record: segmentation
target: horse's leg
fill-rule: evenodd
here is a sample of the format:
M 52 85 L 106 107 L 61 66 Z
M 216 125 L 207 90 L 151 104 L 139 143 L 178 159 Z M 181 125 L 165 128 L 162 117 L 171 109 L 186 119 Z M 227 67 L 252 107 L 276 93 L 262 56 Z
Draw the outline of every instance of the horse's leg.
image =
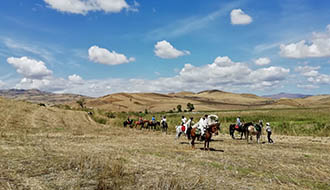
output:
M 192 139 L 191 144 L 193 149 L 195 149 L 195 143 L 194 143 L 196 136 L 192 136 Z

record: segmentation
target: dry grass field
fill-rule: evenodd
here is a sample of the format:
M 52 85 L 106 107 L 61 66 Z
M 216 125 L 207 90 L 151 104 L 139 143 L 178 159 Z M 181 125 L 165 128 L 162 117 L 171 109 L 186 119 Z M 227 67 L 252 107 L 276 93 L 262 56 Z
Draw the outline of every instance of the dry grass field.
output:
M 18 190 L 23 189 L 163 189 L 330 189 L 330 137 L 294 136 L 281 136 L 276 134 L 273 138 L 276 144 L 258 143 L 247 144 L 245 140 L 232 140 L 227 133 L 225 127 L 219 136 L 215 136 L 210 144 L 212 151 L 200 150 L 204 146 L 200 142 L 196 145 L 196 149 L 192 149 L 184 137 L 178 140 L 174 140 L 174 133 L 165 134 L 159 131 L 155 131 L 131 129 L 111 124 L 107 125 L 102 125 L 95 122 L 85 112 L 68 110 L 50 107 L 44 107 L 33 104 L 0 98 L 0 189 Z

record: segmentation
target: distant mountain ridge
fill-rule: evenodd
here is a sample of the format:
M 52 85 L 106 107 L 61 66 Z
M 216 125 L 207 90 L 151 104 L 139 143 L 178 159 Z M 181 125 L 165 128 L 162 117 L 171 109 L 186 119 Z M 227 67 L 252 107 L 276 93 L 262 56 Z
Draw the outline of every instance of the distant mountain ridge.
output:
M 263 96 L 263 97 L 275 99 L 287 98 L 292 99 L 300 98 L 304 98 L 312 96 L 312 95 L 301 94 L 297 94 L 287 93 L 282 92 L 278 94 L 268 95 Z
M 78 100 L 82 98 L 88 99 L 92 99 L 91 98 L 86 96 L 74 94 L 58 94 L 49 92 L 41 91 L 37 89 L 27 89 L 29 90 L 21 89 L 8 89 L 6 90 L 0 90 L 0 96 L 11 99 L 21 100 L 25 100 L 31 102 L 39 103 L 56 104 L 60 104 L 67 103 Z

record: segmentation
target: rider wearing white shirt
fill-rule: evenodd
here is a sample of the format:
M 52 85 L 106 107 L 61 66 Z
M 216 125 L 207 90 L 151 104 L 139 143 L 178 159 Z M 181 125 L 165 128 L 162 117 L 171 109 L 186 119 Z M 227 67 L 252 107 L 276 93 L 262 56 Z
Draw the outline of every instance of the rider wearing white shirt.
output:
M 206 127 L 207 129 L 208 123 L 208 115 L 206 115 L 199 120 L 199 124 L 198 128 L 199 128 L 201 132 L 201 136 L 203 136 L 205 132 Z
M 187 121 L 187 120 L 183 115 L 181 121 L 182 121 L 181 125 L 185 125 Z

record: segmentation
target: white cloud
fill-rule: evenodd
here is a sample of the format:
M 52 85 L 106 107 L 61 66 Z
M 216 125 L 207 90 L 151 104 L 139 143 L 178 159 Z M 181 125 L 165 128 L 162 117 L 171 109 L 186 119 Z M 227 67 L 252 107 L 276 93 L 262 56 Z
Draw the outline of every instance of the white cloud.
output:
M 82 83 L 83 81 L 82 77 L 78 76 L 80 75 L 73 74 L 73 75 L 68 76 L 68 80 L 74 83 Z
M 261 66 L 267 65 L 272 61 L 270 59 L 266 57 L 261 57 L 263 58 L 260 58 L 256 60 L 255 59 L 255 64 Z
M 88 49 L 89 58 L 90 60 L 97 63 L 109 65 L 117 65 L 132 62 L 136 60 L 134 59 L 136 58 L 132 57 L 128 59 L 124 54 L 115 53 L 117 52 L 113 51 L 112 52 L 106 49 L 98 47 L 99 46 L 93 46 Z
M 326 85 L 330 84 L 330 75 L 325 74 L 321 74 L 318 70 L 322 67 L 318 66 L 316 67 L 306 66 L 299 66 L 295 68 L 295 71 L 299 73 L 303 76 L 307 78 L 307 82 L 311 83 L 313 84 L 304 84 L 304 86 L 308 87 L 308 85 L 313 86 L 316 88 L 316 85 Z M 303 87 L 303 85 L 300 85 L 300 87 Z
M 253 21 L 252 17 L 251 17 L 245 13 L 240 9 L 233 9 L 231 12 L 231 23 L 234 25 L 244 25 L 249 24 Z
M 107 13 L 117 13 L 125 9 L 133 11 L 137 11 L 137 8 L 134 6 L 138 6 L 138 3 L 133 3 L 136 4 L 132 7 L 127 4 L 125 0 L 44 0 L 49 6 L 49 7 L 62 12 L 65 12 L 77 14 L 81 14 L 85 15 L 86 14 L 90 11 L 103 11 Z
M 308 78 L 308 82 L 310 82 L 314 84 L 330 84 L 330 75 L 323 74 L 319 74 L 319 75 L 311 77 Z
M 160 41 L 155 44 L 155 49 L 154 51 L 156 56 L 160 57 L 164 59 L 171 59 L 179 57 L 179 56 L 190 55 L 190 52 L 186 50 L 178 50 L 175 48 L 168 42 L 164 40 L 162 41 Z
M 291 70 L 280 67 L 274 67 L 262 68 L 255 70 L 250 69 L 246 63 L 232 61 L 229 57 L 225 56 L 216 58 L 213 63 L 200 66 L 196 66 L 189 64 L 185 64 L 175 76 L 171 77 L 162 77 L 152 80 L 132 78 L 133 79 L 119 79 L 83 80 L 81 76 L 74 74 L 67 77 L 69 78 L 58 78 L 51 76 L 40 78 L 30 78 L 24 77 L 16 86 L 16 88 L 36 88 L 47 91 L 59 93 L 71 93 L 82 94 L 96 97 L 118 92 L 162 92 L 160 93 L 174 92 L 186 90 L 196 92 L 209 89 L 219 89 L 227 91 L 239 91 L 255 93 L 267 89 L 280 88 L 282 82 L 286 80 Z
M 282 44 L 280 46 L 280 54 L 282 57 L 293 58 L 298 58 L 296 59 L 303 58 L 324 57 L 330 57 L 330 25 L 327 26 L 327 31 L 324 33 L 313 33 L 313 35 L 310 41 L 302 40 L 296 43 L 291 43 L 286 45 Z
M 0 88 L 4 87 L 5 85 L 5 84 L 1 79 L 0 81 Z
M 41 79 L 52 75 L 52 71 L 47 68 L 44 62 L 40 61 L 39 61 L 25 57 L 17 58 L 11 57 L 7 59 L 7 62 L 16 68 L 16 71 L 21 74 L 26 78 L 33 79 Z
M 320 69 L 319 65 L 318 67 L 304 66 L 299 66 L 295 68 L 295 72 L 298 72 L 302 74 L 303 76 L 308 77 L 314 77 L 319 75 L 319 72 L 316 70 Z

